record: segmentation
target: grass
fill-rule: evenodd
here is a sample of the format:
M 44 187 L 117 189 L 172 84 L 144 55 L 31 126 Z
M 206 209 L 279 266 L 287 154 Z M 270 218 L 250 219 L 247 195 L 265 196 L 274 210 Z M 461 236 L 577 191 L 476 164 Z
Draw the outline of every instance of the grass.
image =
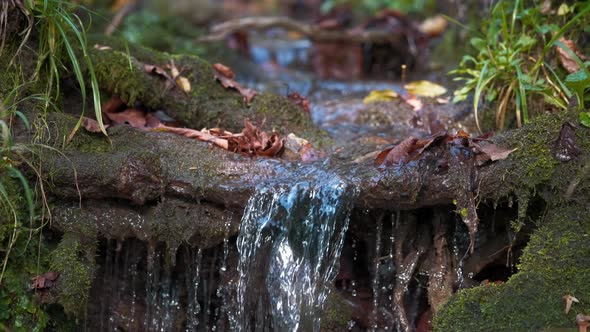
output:
M 92 62 L 89 56 L 85 30 L 81 20 L 74 12 L 80 6 L 69 1 L 57 0 L 24 0 L 24 4 L 21 10 L 29 19 L 29 25 L 22 34 L 25 35 L 21 47 L 27 43 L 31 30 L 36 28 L 39 33 L 38 57 L 36 75 L 47 75 L 47 92 L 48 100 L 56 101 L 59 96 L 61 75 L 67 67 L 71 69 L 79 85 L 84 108 L 86 104 L 87 92 L 87 85 L 83 71 L 82 61 L 88 75 L 94 108 L 94 114 L 99 123 L 100 129 L 106 136 L 106 131 L 102 118 L 100 92 L 98 83 Z M 82 116 L 72 134 L 78 130 L 82 122 Z
M 454 102 L 458 102 L 466 99 L 473 93 L 473 108 L 477 127 L 481 130 L 481 113 L 480 106 L 483 102 L 495 105 L 495 127 L 504 130 L 508 118 L 519 127 L 529 122 L 536 110 L 530 104 L 548 104 L 557 109 L 566 109 L 572 96 L 578 97 L 580 107 L 584 105 L 584 90 L 590 81 L 590 75 L 578 56 L 559 40 L 568 32 L 582 31 L 590 22 L 590 3 L 580 1 L 570 6 L 565 14 L 544 14 L 539 6 L 525 7 L 522 0 L 516 1 L 499 1 L 493 8 L 490 16 L 484 23 L 484 32 L 476 32 L 470 43 L 476 51 L 476 55 L 464 55 L 458 69 L 451 72 L 463 85 L 455 94 Z M 563 71 L 549 55 L 555 47 L 560 47 L 579 63 L 581 72 L 566 76 Z
M 38 151 L 47 150 L 64 155 L 61 151 L 43 144 L 14 142 L 13 131 L 17 123 L 37 133 L 37 124 L 31 124 L 23 113 L 24 109 L 37 111 L 33 116 L 43 121 L 46 113 L 59 110 L 60 84 L 64 75 L 72 75 L 77 80 L 84 106 L 90 90 L 96 117 L 99 121 L 101 130 L 106 134 L 101 115 L 99 86 L 87 48 L 86 32 L 80 18 L 73 13 L 79 7 L 69 1 L 51 0 L 9 0 L 0 2 L 0 56 L 12 56 L 4 64 L 9 63 L 2 71 L 13 76 L 5 76 L 1 84 L 13 86 L 2 86 L 0 98 L 0 321 L 0 330 L 22 330 L 43 331 L 49 318 L 28 287 L 30 277 L 46 272 L 49 268 L 49 256 L 43 240 L 41 230 L 50 220 L 51 215 L 44 188 L 42 162 Z M 19 53 L 24 51 L 28 54 L 36 51 L 36 62 L 34 74 L 30 77 L 25 77 Z M 17 11 L 21 12 L 26 19 L 27 24 L 19 34 L 9 36 L 10 24 L 15 24 Z M 82 115 L 72 134 L 81 126 Z M 14 56 L 1 53 L 8 50 L 14 52 Z M 19 38 L 23 39 L 17 46 L 13 43 Z M 37 48 L 30 45 L 33 41 L 38 43 Z

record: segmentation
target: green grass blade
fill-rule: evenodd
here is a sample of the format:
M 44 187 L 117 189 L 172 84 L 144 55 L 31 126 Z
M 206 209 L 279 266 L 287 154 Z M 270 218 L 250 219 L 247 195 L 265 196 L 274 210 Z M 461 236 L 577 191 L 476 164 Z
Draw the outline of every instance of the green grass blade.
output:
M 481 127 L 479 123 L 479 116 L 478 111 L 479 105 L 479 101 L 484 90 L 489 83 L 495 78 L 497 74 L 490 75 L 489 77 L 485 78 L 488 73 L 488 63 L 486 62 L 482 69 L 481 73 L 477 81 L 477 84 L 475 89 L 473 105 L 474 111 L 474 115 L 476 123 L 478 130 L 481 131 Z
M 518 100 L 517 101 L 517 107 L 520 106 L 522 111 L 522 115 L 523 123 L 526 124 L 529 122 L 527 103 L 527 95 L 526 90 L 524 84 L 525 80 L 523 76 L 522 70 L 517 63 L 514 67 L 517 73 L 518 83 L 518 92 L 516 95 Z
M 22 173 L 17 169 L 11 166 L 8 169 L 10 175 L 19 179 L 23 188 L 29 214 L 29 217 L 31 220 L 34 219 L 35 213 L 35 207 L 33 197 L 33 193 L 29 185 L 27 180 Z

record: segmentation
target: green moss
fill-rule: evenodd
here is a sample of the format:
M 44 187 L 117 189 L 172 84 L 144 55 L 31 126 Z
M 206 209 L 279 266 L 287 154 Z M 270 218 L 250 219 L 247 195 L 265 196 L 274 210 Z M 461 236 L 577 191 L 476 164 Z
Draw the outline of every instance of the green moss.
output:
M 321 331 L 343 331 L 348 329 L 348 323 L 353 315 L 351 307 L 339 293 L 337 290 L 332 289 L 328 295 L 324 304 L 324 309 L 322 315 Z
M 435 318 L 435 330 L 440 331 L 536 331 L 544 328 L 575 327 L 575 314 L 590 312 L 590 285 L 588 273 L 590 269 L 590 247 L 588 243 L 590 236 L 590 209 L 588 204 L 582 206 L 576 205 L 553 208 L 545 220 L 540 220 L 541 226 L 533 235 L 523 254 L 518 273 L 501 285 L 485 285 L 461 291 L 446 304 Z M 565 314 L 563 296 L 569 294 L 577 297 L 581 303 L 575 303 L 569 313 Z
M 95 245 L 82 245 L 77 236 L 71 233 L 66 233 L 57 247 L 52 253 L 51 269 L 60 273 L 57 289 L 58 293 L 58 301 L 63 307 L 66 313 L 78 316 L 84 312 L 86 303 L 88 299 L 89 291 L 94 276 L 94 272 L 96 268 L 94 258 L 96 247 Z
M 29 278 L 37 274 L 43 273 L 47 266 L 45 245 L 40 240 L 38 232 L 23 232 L 22 227 L 28 224 L 28 212 L 22 186 L 17 179 L 10 177 L 0 161 L 0 185 L 7 197 L 0 201 L 0 247 L 3 253 L 0 264 L 4 263 L 7 248 L 11 249 L 8 258 L 6 268 L 3 272 L 3 278 L 0 284 L 0 329 L 4 327 L 9 330 L 18 331 L 43 331 L 47 323 L 48 317 L 43 308 L 35 299 L 33 293 L 29 291 Z M 16 241 L 12 242 L 12 234 L 16 234 Z
M 235 132 L 243 130 L 243 121 L 246 117 L 258 124 L 266 120 L 264 130 L 275 129 L 285 135 L 292 132 L 318 145 L 330 143 L 327 134 L 315 127 L 310 117 L 285 97 L 264 93 L 257 95 L 249 106 L 245 104 L 243 98 L 236 90 L 224 88 L 215 78 L 213 70 L 209 63 L 198 57 L 190 55 L 172 55 L 155 51 L 144 47 L 125 43 L 116 38 L 94 37 L 91 42 L 108 47 L 92 48 L 90 52 L 93 59 L 98 80 L 102 88 L 109 95 L 119 95 L 129 106 L 139 102 L 149 108 L 156 110 L 164 110 L 184 125 L 192 128 L 219 127 Z M 187 94 L 175 87 L 158 75 L 145 73 L 144 64 L 164 67 L 172 62 L 191 83 L 191 90 Z

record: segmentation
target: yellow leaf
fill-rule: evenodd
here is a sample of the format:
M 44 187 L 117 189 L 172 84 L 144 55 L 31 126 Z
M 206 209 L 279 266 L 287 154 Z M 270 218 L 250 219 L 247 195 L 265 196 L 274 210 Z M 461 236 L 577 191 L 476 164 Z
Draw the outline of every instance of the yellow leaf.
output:
M 186 77 L 181 76 L 177 76 L 175 80 L 178 86 L 186 93 L 190 92 L 191 90 L 191 85 L 189 81 Z
M 562 3 L 559 7 L 557 11 L 557 15 L 559 16 L 563 16 L 571 12 L 572 11 L 570 7 L 565 3 Z
M 413 82 L 407 84 L 404 88 L 410 93 L 417 96 L 434 98 L 442 95 L 446 93 L 447 89 L 440 85 L 424 80 Z
M 363 99 L 363 103 L 367 104 L 375 102 L 385 102 L 397 99 L 399 96 L 395 91 L 391 90 L 373 90 Z

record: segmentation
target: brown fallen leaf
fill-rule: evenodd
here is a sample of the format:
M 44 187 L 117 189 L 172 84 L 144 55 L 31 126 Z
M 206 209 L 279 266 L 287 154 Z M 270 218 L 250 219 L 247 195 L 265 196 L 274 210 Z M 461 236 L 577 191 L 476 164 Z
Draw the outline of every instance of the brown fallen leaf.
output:
M 49 271 L 44 274 L 40 275 L 37 275 L 31 278 L 31 282 L 30 289 L 33 290 L 39 290 L 51 288 L 55 283 L 59 276 L 58 272 Z
M 160 76 L 165 79 L 169 82 L 174 82 L 173 78 L 166 72 L 166 70 L 161 67 L 155 65 L 145 64 L 144 65 L 144 71 L 149 74 Z
M 417 142 L 417 138 L 410 136 L 404 140 L 394 147 L 383 150 L 377 157 L 375 161 L 375 166 L 380 168 L 384 167 L 388 167 L 401 162 L 406 161 L 406 157 L 408 157 L 409 153 L 416 149 L 415 144 Z
M 146 113 L 142 110 L 134 108 L 129 108 L 124 111 L 120 112 L 112 113 L 106 113 L 107 117 L 115 124 L 119 125 L 124 124 L 130 125 L 136 128 L 142 128 L 146 127 L 147 121 L 146 117 Z
M 488 161 L 494 161 L 506 159 L 510 154 L 519 148 L 510 149 L 504 148 L 496 145 L 492 143 L 487 144 L 482 146 L 478 146 L 476 160 L 477 158 L 477 165 L 480 166 Z
M 570 74 L 576 72 L 580 70 L 580 66 L 572 56 L 570 53 L 565 50 L 560 46 L 556 46 L 556 50 L 558 54 L 558 58 L 561 64 Z M 562 37 L 558 39 L 562 43 L 582 61 L 584 61 L 588 58 L 584 55 L 583 55 L 576 45 L 573 40 L 566 39 Z
M 241 136 L 236 135 L 229 138 L 230 148 L 229 150 L 249 155 L 254 155 L 272 157 L 279 155 L 283 150 L 285 139 L 275 132 L 269 135 L 258 127 L 254 126 L 248 119 L 244 119 L 244 128 Z
M 119 97 L 115 95 L 109 99 L 109 100 L 102 108 L 103 113 L 114 113 L 120 111 L 124 106 L 125 108 L 125 102 Z
M 578 326 L 579 330 L 579 332 L 587 332 L 588 325 L 590 325 L 590 316 L 588 316 L 580 313 L 576 315 L 576 322 Z
M 448 138 L 449 136 L 446 131 L 441 131 L 436 134 L 424 139 L 420 139 L 416 141 L 416 146 L 420 147 L 417 151 L 416 158 L 418 157 L 428 148 L 434 143 L 437 143 L 442 141 Z
M 221 75 L 230 79 L 234 79 L 235 77 L 235 73 L 228 67 L 220 63 L 216 63 L 212 65 L 215 70 Z
M 575 297 L 569 294 L 562 297 L 565 302 L 565 314 L 568 314 L 571 309 L 572 304 L 575 302 L 575 303 L 579 303 L 579 300 Z
M 218 137 L 198 130 L 187 128 L 171 127 L 160 124 L 161 125 L 149 129 L 150 131 L 161 132 L 167 132 L 172 133 L 183 136 L 189 138 L 193 138 L 202 141 L 211 143 L 226 150 L 229 150 L 228 140 L 223 138 Z
M 309 100 L 305 97 L 296 92 L 292 92 L 287 95 L 287 98 L 291 100 L 294 104 L 301 107 L 305 113 L 310 114 L 310 105 Z
M 243 97 L 246 105 L 249 105 L 253 99 L 257 94 L 255 90 L 242 87 L 239 83 L 234 80 L 235 74 L 227 67 L 221 64 L 217 63 L 213 65 L 214 71 L 214 75 L 215 79 L 221 83 L 223 87 L 228 88 L 232 88 L 238 91 Z
M 554 143 L 551 151 L 554 158 L 562 162 L 567 162 L 578 157 L 581 153 L 581 149 L 578 147 L 575 130 L 575 125 L 569 122 L 565 122 L 561 127 L 558 137 Z
M 84 116 L 82 122 L 81 126 L 87 130 L 87 131 L 97 133 L 101 132 L 101 130 L 97 120 L 85 117 Z M 108 128 L 108 125 L 105 124 L 105 128 Z

